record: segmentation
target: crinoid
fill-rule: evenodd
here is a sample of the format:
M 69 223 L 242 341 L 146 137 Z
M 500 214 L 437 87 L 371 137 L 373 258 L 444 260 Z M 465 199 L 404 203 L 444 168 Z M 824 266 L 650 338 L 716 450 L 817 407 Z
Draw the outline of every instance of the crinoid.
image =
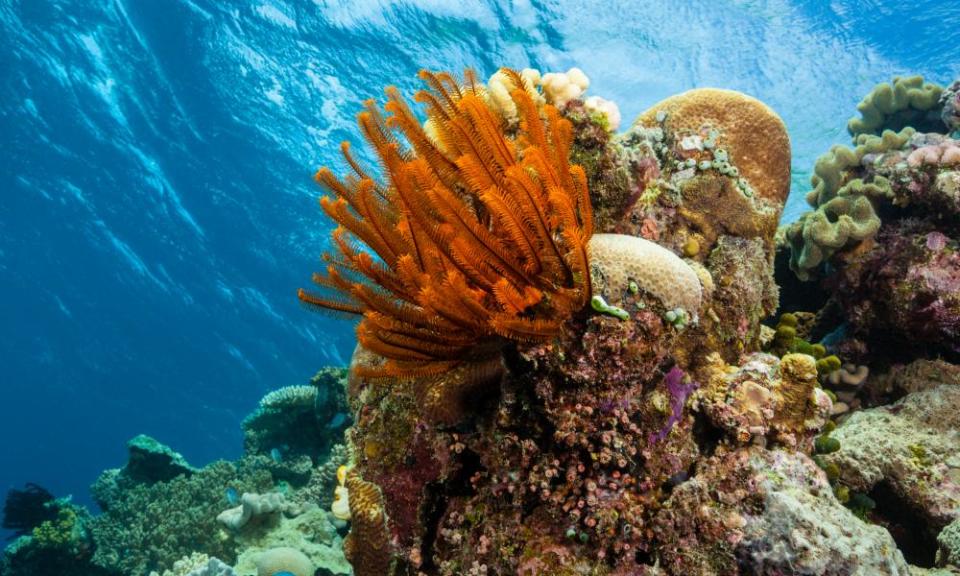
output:
M 352 157 L 347 142 L 340 147 L 352 172 L 339 179 L 327 167 L 319 170 L 314 179 L 333 195 L 320 198 L 322 209 L 340 225 L 331 234 L 337 250 L 323 255 L 327 270 L 312 277 L 320 292 L 299 291 L 299 297 L 306 305 L 363 316 L 356 331 L 360 345 L 387 360 L 376 367 L 366 367 L 365 377 L 417 377 L 443 374 L 464 361 L 489 358 L 505 340 L 539 341 L 557 334 L 563 321 L 589 301 L 591 291 L 586 246 L 594 228 L 584 169 L 567 161 L 573 126 L 553 107 L 536 105 L 518 72 L 505 69 L 521 121 L 514 135 L 507 135 L 508 123 L 488 106 L 485 88 L 468 69 L 461 84 L 448 73 L 419 73 L 429 88 L 416 93 L 416 101 L 425 105 L 427 123 L 422 124 L 395 87 L 386 88 L 385 116 L 371 100 L 358 116 L 359 127 L 379 159 L 385 181 L 378 181 Z

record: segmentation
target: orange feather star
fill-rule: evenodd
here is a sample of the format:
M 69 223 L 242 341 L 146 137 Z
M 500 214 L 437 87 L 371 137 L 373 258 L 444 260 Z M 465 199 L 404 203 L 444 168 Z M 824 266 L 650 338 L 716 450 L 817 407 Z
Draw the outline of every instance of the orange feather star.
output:
M 513 84 L 512 97 L 522 118 L 516 136 L 507 136 L 505 122 L 487 105 L 483 86 L 468 69 L 462 84 L 446 73 L 420 72 L 429 89 L 418 92 L 415 99 L 426 106 L 426 130 L 395 88 L 388 88 L 384 116 L 370 100 L 357 118 L 362 132 L 379 159 L 387 182 L 378 182 L 352 157 L 347 142 L 340 148 L 352 172 L 340 179 L 323 167 L 314 179 L 332 195 L 320 199 L 322 210 L 339 225 L 332 235 L 336 251 L 323 254 L 327 272 L 313 275 L 319 291 L 299 290 L 300 301 L 321 309 L 363 316 L 356 332 L 361 345 L 386 359 L 382 366 L 360 375 L 406 377 L 439 374 L 491 350 L 499 340 L 538 341 L 557 335 L 563 321 L 589 301 L 590 291 L 586 244 L 594 231 L 589 196 L 583 168 L 567 163 L 573 128 L 552 106 L 537 107 L 518 73 L 504 69 Z

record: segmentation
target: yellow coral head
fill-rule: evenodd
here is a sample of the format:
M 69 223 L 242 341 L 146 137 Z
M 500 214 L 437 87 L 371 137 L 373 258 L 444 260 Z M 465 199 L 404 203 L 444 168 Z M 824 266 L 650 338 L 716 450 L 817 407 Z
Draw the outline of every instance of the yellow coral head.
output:
M 341 520 L 350 520 L 351 517 L 349 505 L 349 492 L 345 485 L 346 477 L 348 470 L 348 466 L 342 464 L 337 470 L 337 477 L 339 486 L 335 487 L 333 503 L 332 501 L 331 510 L 334 516 Z
M 341 520 L 350 520 L 351 518 L 349 495 L 348 489 L 345 486 L 341 485 L 335 488 L 334 499 L 331 506 L 331 511 L 334 516 Z

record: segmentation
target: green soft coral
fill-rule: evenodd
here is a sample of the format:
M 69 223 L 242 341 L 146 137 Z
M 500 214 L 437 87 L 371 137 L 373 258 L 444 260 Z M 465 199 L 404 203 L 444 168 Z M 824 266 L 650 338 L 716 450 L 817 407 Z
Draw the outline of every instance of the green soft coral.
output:
M 838 144 L 817 159 L 811 179 L 812 190 L 805 197 L 810 206 L 817 208 L 840 194 L 849 175 L 850 169 L 859 166 L 864 156 L 903 148 L 915 133 L 915 129 L 907 127 L 898 132 L 886 130 L 879 136 L 864 133 L 856 138 L 856 146 L 852 149 Z
M 813 189 L 807 193 L 806 200 L 815 209 L 804 214 L 795 222 L 785 228 L 784 236 L 791 250 L 790 266 L 801 280 L 808 280 L 813 271 L 839 251 L 852 248 L 875 235 L 881 223 L 874 207 L 880 203 L 891 201 L 894 195 L 890 181 L 878 175 L 868 182 L 858 178 L 850 179 L 854 168 L 859 167 L 865 156 L 900 149 L 907 145 L 915 132 L 914 128 L 907 127 L 898 132 L 886 129 L 881 135 L 859 134 L 853 149 L 837 145 L 817 160 L 811 182 Z
M 883 83 L 878 85 L 858 104 L 857 109 L 862 114 L 861 118 L 852 117 L 848 123 L 848 131 L 854 138 L 862 134 L 875 134 L 886 128 L 901 128 L 909 125 L 919 128 L 939 122 L 939 101 L 943 88 L 933 83 L 925 82 L 921 76 L 895 77 L 891 84 Z
M 881 224 L 876 209 L 881 203 L 892 201 L 894 194 L 890 182 L 879 176 L 869 180 L 854 177 L 856 169 L 860 168 L 866 156 L 905 148 L 916 132 L 915 127 L 928 128 L 925 116 L 936 111 L 941 88 L 918 77 L 895 78 L 892 84 L 880 84 L 857 106 L 864 118 L 850 120 L 849 129 L 854 138 L 854 149 L 838 144 L 817 159 L 811 179 L 812 188 L 806 195 L 806 200 L 814 210 L 803 214 L 800 219 L 784 229 L 784 236 L 791 250 L 790 266 L 801 280 L 808 280 L 816 269 L 838 252 L 852 249 L 875 235 Z
M 835 197 L 815 211 L 804 214 L 799 220 L 787 227 L 786 238 L 791 248 L 790 267 L 803 280 L 808 279 L 811 272 L 839 250 L 850 247 L 874 235 L 880 227 L 880 220 L 867 196 L 858 194 Z

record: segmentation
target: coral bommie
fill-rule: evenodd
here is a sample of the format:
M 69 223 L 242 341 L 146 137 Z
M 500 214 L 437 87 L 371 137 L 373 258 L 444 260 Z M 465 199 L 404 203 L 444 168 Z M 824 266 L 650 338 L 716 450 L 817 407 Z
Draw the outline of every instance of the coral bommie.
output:
M 552 105 L 537 106 L 519 74 L 504 68 L 521 121 L 515 135 L 509 135 L 506 121 L 488 107 L 485 89 L 468 70 L 461 84 L 446 73 L 420 72 L 429 89 L 417 92 L 415 100 L 426 105 L 427 122 L 424 126 L 395 88 L 387 88 L 386 116 L 369 100 L 358 117 L 360 128 L 380 161 L 387 182 L 378 182 L 351 156 L 347 142 L 340 147 L 353 172 L 340 179 L 323 167 L 314 178 L 334 196 L 321 198 L 322 209 L 340 225 L 331 234 L 337 251 L 323 255 L 327 270 L 312 277 L 320 292 L 299 291 L 299 298 L 310 306 L 363 316 L 356 333 L 362 346 L 388 360 L 379 367 L 368 369 L 367 376 L 420 376 L 443 373 L 464 360 L 488 355 L 504 340 L 537 341 L 556 334 L 565 319 L 591 298 L 586 245 L 592 233 L 592 215 L 585 173 L 580 166 L 567 163 L 573 128 Z

